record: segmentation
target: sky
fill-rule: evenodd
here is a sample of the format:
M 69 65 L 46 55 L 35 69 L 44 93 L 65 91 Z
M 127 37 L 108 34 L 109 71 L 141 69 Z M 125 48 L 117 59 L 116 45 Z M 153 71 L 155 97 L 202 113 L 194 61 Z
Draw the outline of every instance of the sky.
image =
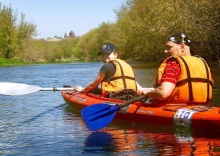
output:
M 68 34 L 72 30 L 76 36 L 80 36 L 85 34 L 91 30 L 98 27 L 103 22 L 116 22 L 116 14 L 114 13 L 114 9 L 120 9 L 121 5 L 123 4 L 125 0 L 0 0 L 1 5 L 4 6 L 11 7 L 13 10 L 18 12 L 18 22 L 21 13 L 25 14 L 25 21 L 29 23 L 33 23 L 38 27 L 36 28 L 38 35 L 34 38 L 46 38 L 50 37 L 51 38 L 55 36 L 59 36 L 63 37 L 65 32 Z

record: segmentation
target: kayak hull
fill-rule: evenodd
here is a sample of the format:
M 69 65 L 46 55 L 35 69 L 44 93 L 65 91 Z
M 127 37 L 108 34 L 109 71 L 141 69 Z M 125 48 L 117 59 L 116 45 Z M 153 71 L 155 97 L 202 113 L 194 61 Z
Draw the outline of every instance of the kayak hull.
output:
M 198 105 L 174 104 L 159 105 L 151 104 L 143 102 L 135 102 L 126 107 L 124 107 L 119 111 L 116 114 L 115 118 L 117 119 L 129 121 L 134 122 L 139 122 L 149 124 L 154 124 L 170 126 L 177 126 L 186 127 L 199 130 L 220 131 L 220 108 L 218 107 Z M 62 91 L 61 93 L 65 101 L 71 106 L 80 110 L 85 107 L 95 104 L 108 104 L 113 106 L 117 104 L 120 105 L 126 101 L 101 97 L 101 96 L 88 93 L 86 94 L 78 92 Z

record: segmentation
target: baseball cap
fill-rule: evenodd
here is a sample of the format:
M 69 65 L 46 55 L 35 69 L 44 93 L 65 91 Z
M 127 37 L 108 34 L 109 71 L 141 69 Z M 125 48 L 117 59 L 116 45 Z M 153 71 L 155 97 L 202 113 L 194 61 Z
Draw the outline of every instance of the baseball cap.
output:
M 114 51 L 117 51 L 117 48 L 111 43 L 105 43 L 100 47 L 100 51 L 98 53 L 99 56 L 101 53 L 101 52 L 105 52 L 110 54 L 111 53 Z
M 191 45 L 191 39 L 187 37 L 185 33 L 181 32 L 183 33 L 177 33 L 172 35 L 168 37 L 167 41 L 169 41 L 179 44 L 183 43 L 189 46 Z

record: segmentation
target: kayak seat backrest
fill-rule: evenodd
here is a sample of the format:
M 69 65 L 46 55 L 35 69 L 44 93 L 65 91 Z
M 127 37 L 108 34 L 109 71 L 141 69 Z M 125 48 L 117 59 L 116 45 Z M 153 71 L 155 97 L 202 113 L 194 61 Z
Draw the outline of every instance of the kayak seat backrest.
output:
M 210 110 L 211 110 L 212 107 L 208 106 L 209 107 L 205 106 L 196 106 L 192 109 L 198 112 L 204 112 Z
M 185 108 L 193 110 L 199 112 L 203 112 L 207 111 L 211 109 L 211 107 L 203 106 L 191 106 L 189 104 L 187 108 L 187 105 L 180 105 L 176 104 L 178 105 L 174 104 L 176 105 L 168 105 L 164 106 L 163 110 L 166 111 L 176 112 L 177 110 L 181 108 Z
M 163 110 L 166 111 L 176 112 L 179 108 L 182 108 L 187 105 L 167 105 L 165 106 L 164 106 Z

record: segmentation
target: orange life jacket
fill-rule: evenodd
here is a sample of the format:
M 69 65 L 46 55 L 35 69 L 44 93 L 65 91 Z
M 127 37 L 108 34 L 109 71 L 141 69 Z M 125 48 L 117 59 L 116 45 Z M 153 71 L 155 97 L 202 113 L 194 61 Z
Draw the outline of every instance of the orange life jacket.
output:
M 170 60 L 175 59 L 179 62 L 181 70 L 181 73 L 178 79 L 178 81 L 175 88 L 170 97 L 166 100 L 163 102 L 170 103 L 189 103 L 208 104 L 212 97 L 212 93 L 213 85 L 212 76 L 210 70 L 210 69 L 205 61 L 201 58 L 196 57 L 192 56 L 184 56 L 180 57 L 171 57 L 165 60 L 161 65 L 158 71 L 157 79 L 156 82 L 157 86 L 161 84 L 161 78 L 163 74 L 166 65 Z
M 106 97 L 109 92 L 115 92 L 124 89 L 132 89 L 136 91 L 137 91 L 137 87 L 135 79 L 135 75 L 133 70 L 130 65 L 128 65 L 125 61 L 118 59 L 113 59 L 109 61 L 112 62 L 115 66 L 116 68 L 115 73 L 112 78 L 111 78 L 109 82 L 102 82 L 101 85 L 101 95 Z

